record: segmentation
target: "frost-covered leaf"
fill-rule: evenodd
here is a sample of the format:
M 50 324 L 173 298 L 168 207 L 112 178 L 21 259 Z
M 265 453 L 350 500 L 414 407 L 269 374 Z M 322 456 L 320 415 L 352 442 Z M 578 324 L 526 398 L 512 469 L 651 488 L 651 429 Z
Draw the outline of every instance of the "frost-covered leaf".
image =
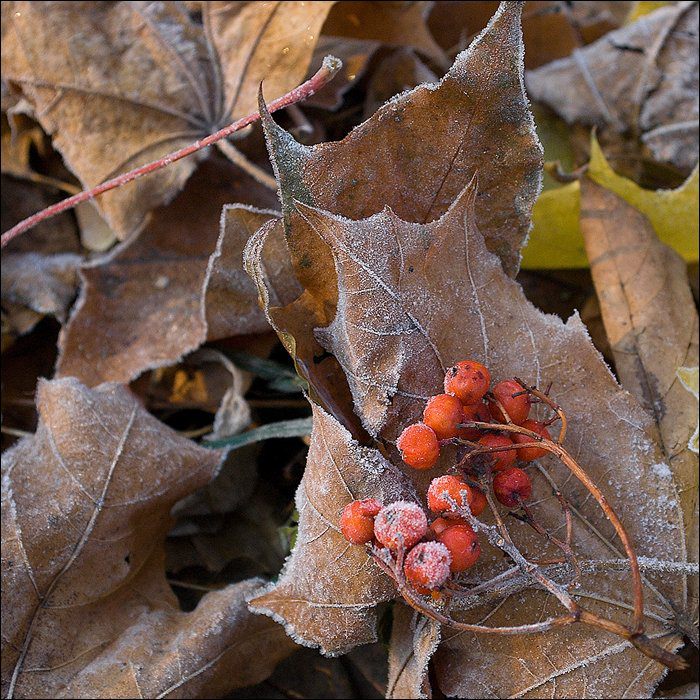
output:
M 689 392 L 698 400 L 698 367 L 679 367 L 677 371 L 677 375 L 685 388 Z M 699 429 L 697 425 L 696 428 L 688 443 L 688 448 L 697 454 L 699 450 L 698 447 L 698 437 Z
M 689 173 L 698 161 L 698 5 L 694 2 L 682 2 L 661 8 L 631 24 L 606 35 L 593 44 L 574 53 L 571 57 L 556 61 L 529 73 L 527 79 L 528 90 L 533 99 L 551 107 L 568 122 L 600 127 L 602 137 L 612 134 L 626 134 L 641 140 L 657 161 L 671 164 L 684 173 Z
M 170 365 L 198 347 L 206 340 L 265 330 L 263 313 L 255 307 L 253 287 L 242 271 L 242 260 L 238 257 L 249 234 L 245 222 L 266 220 L 270 213 L 251 211 L 243 206 L 238 207 L 239 217 L 226 215 L 217 241 L 222 207 L 229 202 L 256 196 L 264 201 L 274 200 L 274 195 L 247 177 L 237 177 L 233 166 L 219 158 L 204 162 L 181 194 L 169 205 L 154 212 L 151 222 L 141 235 L 117 247 L 105 257 L 85 265 L 80 271 L 83 283 L 80 295 L 59 343 L 61 352 L 57 368 L 61 376 L 75 376 L 91 386 L 106 381 L 128 382 L 147 369 Z M 277 275 L 276 258 L 270 255 L 271 276 Z
M 352 500 L 373 497 L 389 502 L 410 496 L 401 472 L 386 461 L 379 451 L 360 446 L 343 426 L 319 407 L 314 405 L 312 434 L 307 466 L 296 496 L 299 524 L 296 544 L 281 573 L 279 580 L 259 592 L 249 603 L 253 611 L 267 615 L 281 623 L 297 643 L 319 647 L 322 653 L 329 655 L 342 654 L 357 645 L 376 641 L 377 605 L 394 598 L 394 583 L 373 564 L 364 547 L 349 544 L 340 532 L 338 523 L 343 508 Z
M 388 205 L 405 220 L 427 222 L 439 217 L 471 178 L 477 174 L 481 192 L 476 215 L 490 250 L 499 254 L 508 273 L 514 274 L 520 261 L 519 250 L 528 232 L 531 207 L 540 189 L 542 155 L 524 93 L 519 3 L 504 2 L 487 26 L 466 51 L 461 53 L 445 77 L 437 84 L 422 85 L 407 94 L 397 96 L 340 142 L 303 147 L 267 117 L 264 121 L 271 157 L 280 181 L 283 212 L 288 216 L 293 198 L 354 219 L 371 215 Z M 332 277 L 327 251 L 307 230 L 295 231 L 293 226 L 288 233 L 291 251 L 300 280 L 299 264 L 303 264 L 308 275 Z
M 472 207 L 475 191 L 467 189 L 441 219 L 428 225 L 401 221 L 390 209 L 362 221 L 352 221 L 297 203 L 298 213 L 334 253 L 338 282 L 337 314 L 329 326 L 315 330 L 320 343 L 339 360 L 353 393 L 355 409 L 367 430 L 391 444 L 404 426 L 420 418 L 425 399 L 441 390 L 444 369 L 465 356 L 487 363 L 495 378 L 518 376 L 541 387 L 553 383 L 552 393 L 570 418 L 567 444 L 594 480 L 599 483 L 630 532 L 639 555 L 684 563 L 687 555 L 680 507 L 672 473 L 654 439 L 657 430 L 652 418 L 618 385 L 590 341 L 577 315 L 566 323 L 537 311 L 525 298 L 520 286 L 508 278 L 476 229 Z M 566 675 L 572 696 L 595 677 L 600 691 L 613 693 L 625 684 L 649 690 L 662 670 L 616 638 L 591 628 L 575 626 L 533 639 L 527 636 L 506 638 L 446 632 L 437 656 L 440 687 L 447 695 L 479 696 L 487 683 L 497 697 L 527 692 L 528 686 L 543 687 Z M 597 612 L 624 621 L 630 604 L 628 574 L 609 569 L 605 562 L 621 558 L 621 550 L 607 518 L 562 466 L 547 459 L 545 472 L 535 479 L 536 517 L 556 531 L 564 522 L 551 485 L 557 483 L 574 506 L 574 548 L 580 558 L 603 563 L 582 579 L 582 596 L 590 594 Z M 537 591 L 521 589 L 459 613 L 461 620 L 506 625 L 532 622 L 556 613 L 558 603 L 546 602 Z M 660 634 L 673 627 L 658 621 L 684 607 L 688 590 L 682 569 L 671 576 L 655 569 L 648 574 L 649 634 Z M 525 526 L 513 529 L 517 543 L 532 556 L 543 556 L 548 547 Z M 492 550 L 481 559 L 477 576 L 487 579 L 504 569 L 503 557 Z M 423 489 L 433 473 L 412 474 Z M 569 650 L 566 655 L 551 653 L 553 648 Z M 446 449 L 441 466 L 451 463 Z M 274 310 L 282 323 L 285 309 Z M 670 637 L 666 643 L 673 647 L 678 637 Z M 468 669 L 459 660 L 471 658 Z M 521 673 L 524 663 L 531 673 Z
M 386 698 L 427 698 L 432 696 L 428 679 L 428 664 L 440 642 L 441 634 L 440 625 L 421 615 L 411 608 L 398 602 L 393 608 L 392 632 L 389 649 L 389 673 Z
M 3 571 L 2 601 L 3 625 L 3 697 L 176 697 L 225 693 L 228 689 L 260 680 L 290 648 L 273 625 L 250 616 L 243 601 L 257 582 L 244 582 L 205 596 L 193 613 L 182 613 L 164 575 L 163 541 L 170 524 L 169 510 L 178 499 L 213 478 L 222 454 L 204 449 L 179 436 L 148 414 L 125 388 L 108 383 L 90 391 L 73 378 L 40 383 L 38 393 L 39 426 L 35 435 L 24 439 L 3 456 L 2 517 Z
M 188 144 L 238 118 L 254 111 L 258 85 L 263 78 L 271 100 L 295 86 L 305 76 L 320 28 L 333 2 L 203 3 L 204 26 L 191 19 L 179 2 L 56 3 L 6 2 L 2 4 L 2 77 L 32 105 L 33 113 L 84 187 L 90 187 Z M 128 184 L 102 196 L 98 207 L 121 240 L 143 226 L 149 210 L 172 200 L 194 170 L 201 155 L 181 160 L 137 183 Z

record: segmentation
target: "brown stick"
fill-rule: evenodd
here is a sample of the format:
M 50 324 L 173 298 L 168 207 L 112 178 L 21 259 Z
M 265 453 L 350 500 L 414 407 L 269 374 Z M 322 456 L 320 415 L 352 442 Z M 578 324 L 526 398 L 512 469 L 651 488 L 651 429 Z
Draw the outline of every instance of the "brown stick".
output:
M 83 202 L 151 173 L 166 167 L 172 163 L 195 153 L 227 137 L 260 119 L 260 114 L 256 112 L 238 120 L 218 131 L 183 148 L 107 181 L 89 190 L 84 191 L 50 206 L 23 220 L 1 235 L 0 247 L 4 248 L 10 241 L 43 221 L 73 208 Z M 343 65 L 340 60 L 331 56 L 325 56 L 322 66 L 311 78 L 284 95 L 268 104 L 268 111 L 273 112 L 296 103 L 314 94 L 331 80 Z

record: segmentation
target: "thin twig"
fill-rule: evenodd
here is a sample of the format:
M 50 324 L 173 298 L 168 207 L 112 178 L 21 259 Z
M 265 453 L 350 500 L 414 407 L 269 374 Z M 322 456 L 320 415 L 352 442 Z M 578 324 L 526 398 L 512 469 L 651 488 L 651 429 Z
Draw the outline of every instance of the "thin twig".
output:
M 222 129 L 183 148 L 107 181 L 89 190 L 86 190 L 53 205 L 21 221 L 1 236 L 0 247 L 7 245 L 10 241 L 43 221 L 75 207 L 79 203 L 93 199 L 99 195 L 128 183 L 136 179 L 166 167 L 172 163 L 195 153 L 211 145 L 216 143 L 260 119 L 260 114 L 256 112 L 230 124 Z M 331 56 L 326 56 L 320 69 L 311 78 L 268 105 L 269 112 L 273 112 L 291 105 L 311 96 L 328 83 L 337 73 L 342 65 L 340 60 Z

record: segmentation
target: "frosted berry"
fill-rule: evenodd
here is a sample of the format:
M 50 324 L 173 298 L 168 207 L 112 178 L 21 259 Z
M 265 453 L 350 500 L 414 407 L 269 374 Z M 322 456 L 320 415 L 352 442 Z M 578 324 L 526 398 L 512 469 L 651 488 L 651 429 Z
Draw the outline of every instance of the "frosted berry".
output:
M 462 422 L 473 421 L 487 422 L 492 422 L 491 413 L 487 404 L 480 402 L 473 404 L 467 404 L 463 406 Z M 478 439 L 483 434 L 483 430 L 476 428 L 461 428 L 458 435 L 460 438 L 473 441 Z
M 477 487 L 472 487 L 472 500 L 469 505 L 472 513 L 477 518 L 485 509 L 487 505 L 487 500 L 483 492 Z
M 495 385 L 492 390 L 492 394 L 501 404 L 514 424 L 521 425 L 527 418 L 529 414 L 531 403 L 529 395 L 523 392 L 523 388 L 516 380 L 504 380 Z M 496 403 L 492 402 L 490 407 L 492 415 L 497 422 L 505 423 L 506 419 L 502 412 Z
M 407 580 L 421 593 L 440 588 L 447 580 L 450 574 L 451 556 L 447 547 L 439 542 L 431 541 L 420 543 L 413 547 L 407 555 L 404 564 L 404 572 Z
M 539 447 L 522 447 L 517 450 L 519 459 L 524 462 L 530 462 L 545 456 L 548 453 L 546 449 Z M 536 433 L 546 439 L 552 439 L 546 427 L 540 422 L 529 419 L 521 423 L 522 427 Z M 519 444 L 535 442 L 533 439 L 525 435 L 514 433 L 511 436 L 514 443 Z
M 439 537 L 440 533 L 452 525 L 460 523 L 462 524 L 466 524 L 462 518 L 452 518 L 448 519 L 443 517 L 439 517 L 432 521 L 429 529 L 435 538 Z
M 514 464 L 517 454 L 516 449 L 504 450 L 491 453 L 485 456 L 491 460 L 491 466 L 494 471 L 498 471 L 509 468 Z M 506 447 L 514 445 L 512 441 L 508 436 L 493 434 L 487 434 L 478 440 L 478 445 L 485 447 Z
M 442 530 L 438 536 L 438 541 L 442 543 L 449 550 L 451 557 L 451 571 L 455 573 L 464 571 L 474 565 L 481 553 L 481 549 L 477 535 L 471 527 L 467 524 L 453 524 Z
M 493 487 L 496 498 L 504 505 L 510 508 L 518 506 L 521 501 L 525 501 L 530 497 L 532 490 L 532 486 L 529 476 L 522 470 L 516 467 L 513 467 L 506 470 L 498 472 L 493 479 Z
M 473 404 L 480 401 L 488 390 L 490 382 L 490 374 L 488 369 L 482 364 L 475 361 L 460 361 L 446 371 L 444 383 L 445 393 L 456 395 L 463 404 Z
M 344 507 L 340 519 L 340 528 L 343 535 L 347 540 L 353 544 L 363 544 L 372 540 L 374 536 L 374 517 L 378 514 L 382 507 L 381 503 L 375 499 L 368 499 L 353 501 Z
M 457 426 L 462 420 L 463 413 L 461 401 L 457 397 L 447 394 L 440 394 L 429 399 L 424 410 L 423 417 L 423 422 L 433 430 L 439 440 L 448 439 L 456 437 L 459 430 Z
M 401 457 L 406 464 L 417 469 L 428 469 L 433 467 L 439 458 L 440 448 L 438 439 L 433 429 L 423 423 L 417 423 L 409 426 L 402 432 L 397 441 L 397 446 L 401 453 Z
M 374 523 L 374 533 L 378 541 L 387 548 L 397 550 L 401 542 L 406 550 L 410 549 L 425 536 L 428 527 L 426 515 L 421 507 L 414 503 L 403 501 L 397 501 L 382 508 L 376 517 Z
M 449 499 L 452 499 L 457 506 L 461 506 L 470 505 L 473 498 L 470 487 L 461 479 L 455 476 L 449 475 L 445 475 L 433 479 L 429 486 L 427 493 L 427 503 L 431 511 L 438 513 L 453 509 Z M 447 497 L 443 494 L 447 493 Z

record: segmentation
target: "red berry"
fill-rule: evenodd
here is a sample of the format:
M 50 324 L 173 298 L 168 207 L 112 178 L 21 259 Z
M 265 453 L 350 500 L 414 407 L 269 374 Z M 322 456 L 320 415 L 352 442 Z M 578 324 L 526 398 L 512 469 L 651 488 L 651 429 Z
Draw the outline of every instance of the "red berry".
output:
M 455 395 L 465 404 L 473 404 L 479 402 L 488 390 L 490 382 L 490 374 L 488 369 L 482 364 L 475 361 L 460 361 L 446 371 L 444 383 L 445 393 Z
M 405 463 L 410 466 L 417 469 L 429 469 L 435 465 L 439 457 L 440 449 L 438 439 L 433 429 L 423 423 L 417 423 L 409 426 L 402 432 L 397 441 L 397 446 Z
M 353 501 L 344 507 L 340 519 L 340 528 L 342 533 L 347 540 L 354 544 L 363 544 L 372 540 L 374 536 L 374 518 L 379 512 L 382 506 L 380 502 L 375 499 L 368 499 Z
M 478 487 L 472 487 L 472 500 L 470 504 L 470 508 L 473 515 L 477 517 L 483 512 L 487 505 L 487 500 L 483 492 Z
M 546 455 L 548 451 L 540 447 L 522 447 L 517 450 L 519 459 L 524 462 L 530 462 Z M 521 424 L 522 427 L 536 433 L 542 437 L 551 440 L 551 437 L 546 427 L 540 422 L 528 419 Z M 514 443 L 519 444 L 536 442 L 534 439 L 522 434 L 514 433 L 511 436 Z
M 431 428 L 432 428 L 439 440 L 448 439 L 456 437 L 458 433 L 458 425 L 462 420 L 463 411 L 461 402 L 457 397 L 446 394 L 441 394 L 431 398 L 427 403 L 423 415 L 423 422 Z
M 503 407 L 514 424 L 519 425 L 523 423 L 527 418 L 529 414 L 531 403 L 529 395 L 525 393 L 523 388 L 516 380 L 504 380 L 495 385 L 492 391 L 494 396 Z M 496 421 L 503 423 L 507 422 L 505 417 L 494 401 L 490 406 L 492 415 Z
M 427 500 L 430 510 L 437 513 L 452 509 L 452 506 L 448 499 L 452 499 L 458 506 L 462 506 L 469 505 L 473 499 L 470 487 L 461 479 L 455 476 L 445 475 L 436 478 L 431 481 L 427 493 Z M 447 493 L 447 497 L 442 494 Z
M 473 404 L 467 404 L 463 406 L 463 413 L 462 422 L 470 421 L 492 422 L 491 413 L 487 404 L 481 402 Z M 458 435 L 460 438 L 473 441 L 478 439 L 483 434 L 483 430 L 478 428 L 462 428 Z
M 427 531 L 427 518 L 422 508 L 414 503 L 403 501 L 397 501 L 382 508 L 376 517 L 374 523 L 374 533 L 378 541 L 387 548 L 397 550 L 401 542 L 407 551 L 424 537 Z
M 446 581 L 450 574 L 451 557 L 449 551 L 445 545 L 439 542 L 421 542 L 413 547 L 405 558 L 404 571 L 407 580 L 421 592 L 433 590 L 441 587 Z
M 438 541 L 445 545 L 449 551 L 451 556 L 451 564 L 450 568 L 452 572 L 460 572 L 464 571 L 473 565 L 477 560 L 481 553 L 481 548 L 479 544 L 477 535 L 469 525 L 465 524 L 453 524 L 441 531 L 438 537 Z
M 522 470 L 516 467 L 512 467 L 503 471 L 498 472 L 493 479 L 493 487 L 496 498 L 504 505 L 510 508 L 518 506 L 520 502 L 528 499 L 531 495 L 532 487 L 529 476 Z
M 499 471 L 508 468 L 515 462 L 517 454 L 516 449 L 504 450 L 491 453 L 485 456 L 492 460 L 491 464 L 493 471 Z M 493 434 L 488 434 L 480 438 L 477 444 L 486 447 L 505 447 L 514 445 L 512 441 L 508 436 Z

